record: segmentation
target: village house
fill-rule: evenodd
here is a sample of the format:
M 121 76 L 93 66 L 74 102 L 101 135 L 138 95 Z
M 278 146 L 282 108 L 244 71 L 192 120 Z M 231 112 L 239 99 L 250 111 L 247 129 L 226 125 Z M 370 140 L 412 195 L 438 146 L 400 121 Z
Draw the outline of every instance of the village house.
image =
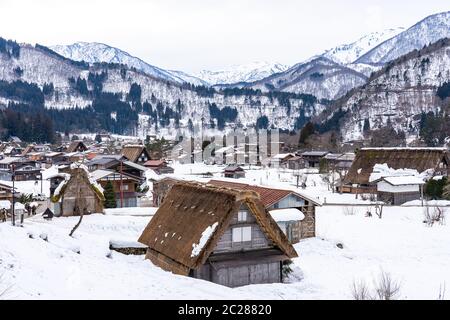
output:
M 326 151 L 306 151 L 308 152 L 303 152 L 301 155 L 305 162 L 307 168 L 319 168 L 321 160 L 330 152 Z
M 126 207 L 137 207 L 138 199 L 139 195 L 136 190 L 140 183 L 140 179 L 134 176 L 130 175 L 126 173 L 122 173 L 112 170 L 106 170 L 100 169 L 92 172 L 91 174 L 92 178 L 104 188 L 108 182 L 112 183 L 115 192 L 116 204 L 117 208 Z
M 129 161 L 140 164 L 144 164 L 146 162 L 151 159 L 150 155 L 144 145 L 125 145 L 121 151 L 121 155 L 128 159 Z
M 76 152 L 80 153 L 84 152 L 88 150 L 88 148 L 84 143 L 83 141 L 78 140 L 76 141 L 72 141 L 65 151 L 67 152 L 65 153 L 76 153 Z
M 159 207 L 162 203 L 163 202 L 165 197 L 168 193 L 172 186 L 178 182 L 180 182 L 181 181 L 173 178 L 165 177 L 165 178 L 152 181 L 153 185 L 152 191 L 153 205 L 155 207 Z
M 299 170 L 305 168 L 305 163 L 304 159 L 300 156 L 295 156 L 287 160 L 287 168 L 293 170 Z
M 275 168 L 280 167 L 286 168 L 288 165 L 288 161 L 293 158 L 295 157 L 295 155 L 291 153 L 286 153 L 288 154 L 278 154 L 272 157 L 270 161 L 270 166 Z
M 382 201 L 388 204 L 398 206 L 410 201 L 417 200 L 421 198 L 423 192 L 422 191 L 423 185 L 426 183 L 421 179 L 414 176 L 390 176 L 388 177 L 383 177 L 374 182 L 377 187 L 377 200 Z
M 167 161 L 163 159 L 159 159 L 161 160 L 150 160 L 144 163 L 143 165 L 147 168 L 152 170 L 159 175 L 162 174 L 171 174 L 175 173 L 173 168 L 169 166 Z
M 105 199 L 103 194 L 103 190 L 101 186 L 92 180 L 87 169 L 81 165 L 73 164 L 69 170 L 70 178 L 67 180 L 62 181 L 55 191 L 53 197 L 52 195 L 51 200 L 54 205 L 53 212 L 59 216 L 77 216 L 81 214 L 99 213 L 103 213 L 103 203 Z
M 429 176 L 437 175 L 448 176 L 450 160 L 446 148 L 362 148 L 356 154 L 356 156 L 340 188 L 342 192 L 351 193 L 377 193 L 376 185 L 370 182 L 370 177 L 373 172 L 374 166 L 386 164 L 389 168 L 396 169 L 411 169 L 416 170 L 419 174 L 429 170 Z
M 235 287 L 254 284 L 283 282 L 284 264 L 291 259 L 297 257 L 297 253 L 271 216 L 266 210 L 255 192 L 234 190 L 208 185 L 193 183 L 178 183 L 171 188 L 165 200 L 139 238 L 139 242 L 148 246 L 146 257 L 154 264 L 167 271 L 208 281 L 230 287 Z
M 12 198 L 12 186 L 9 185 L 5 183 L 1 183 L 0 181 L 0 200 L 11 200 Z
M 14 175 L 15 181 L 23 181 L 36 180 L 40 179 L 41 173 L 41 168 L 39 163 L 35 161 L 32 161 L 22 157 L 7 157 L 0 160 L 0 180 L 12 181 Z
M 225 178 L 232 178 L 234 179 L 245 178 L 245 170 L 241 167 L 237 165 L 232 165 L 230 164 L 225 168 L 223 172 Z
M 102 170 L 111 170 L 124 173 L 140 179 L 141 181 L 145 180 L 145 172 L 149 169 L 142 165 L 129 161 L 124 156 L 120 155 L 100 155 L 85 163 L 88 167 L 89 171 Z
M 317 201 L 297 192 L 290 190 L 286 190 L 275 188 L 264 187 L 235 182 L 219 180 L 210 180 L 208 184 L 221 187 L 235 189 L 233 190 L 253 191 L 259 194 L 262 203 L 267 210 L 276 214 L 275 210 L 282 210 L 291 209 L 291 217 L 304 217 L 300 220 L 288 220 L 284 221 L 278 220 L 288 227 L 285 228 L 286 233 L 292 243 L 296 243 L 305 238 L 315 237 L 315 207 L 322 205 Z M 301 211 L 295 215 L 296 211 Z

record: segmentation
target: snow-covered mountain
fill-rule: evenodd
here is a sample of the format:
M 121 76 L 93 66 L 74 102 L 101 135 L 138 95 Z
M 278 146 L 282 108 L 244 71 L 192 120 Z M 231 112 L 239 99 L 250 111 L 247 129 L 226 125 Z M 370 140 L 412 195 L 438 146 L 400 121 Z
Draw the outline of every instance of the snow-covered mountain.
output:
M 329 59 L 337 63 L 344 65 L 348 65 L 353 63 L 359 58 L 370 50 L 374 48 L 381 43 L 397 35 L 406 29 L 402 27 L 399 27 L 371 33 L 362 37 L 353 43 L 340 45 L 334 48 L 325 51 L 321 56 Z
M 22 94 L 14 94 L 14 90 L 23 82 L 37 85 L 37 92 L 35 87 L 30 88 L 39 100 L 41 96 L 46 109 L 59 109 L 88 108 L 86 112 L 99 112 L 100 116 L 108 115 L 112 122 L 106 125 L 113 128 L 117 122 L 130 133 L 138 132 L 143 135 L 167 129 L 174 133 L 179 129 L 188 129 L 189 119 L 197 129 L 204 120 L 208 128 L 221 130 L 239 127 L 254 127 L 259 118 L 267 117 L 268 126 L 284 129 L 297 129 L 309 119 L 322 111 L 326 107 L 311 96 L 292 96 L 275 92 L 270 95 L 253 94 L 245 91 L 223 92 L 215 88 L 194 87 L 168 80 L 156 75 L 152 75 L 124 65 L 110 64 L 86 64 L 67 59 L 43 46 L 25 44 L 15 45 L 16 55 L 10 53 L 12 49 L 7 47 L 5 52 L 0 51 L 0 79 L 9 84 L 15 89 L 9 92 L 4 91 L 0 92 L 0 107 L 7 107 L 10 102 L 29 103 Z M 40 91 L 50 84 L 53 89 L 44 94 Z
M 207 83 L 195 77 L 180 71 L 169 71 L 152 65 L 122 50 L 102 43 L 77 42 L 69 45 L 59 45 L 51 46 L 50 49 L 67 58 L 76 61 L 84 61 L 90 63 L 98 63 L 102 62 L 124 64 L 130 67 L 162 79 L 179 83 L 188 82 L 197 85 L 207 85 Z
M 302 63 L 295 65 L 284 72 L 276 74 L 262 80 L 251 83 L 243 86 L 254 89 L 258 89 L 264 92 L 276 90 L 286 92 L 304 93 L 311 94 L 319 98 L 334 99 L 343 95 L 353 88 L 362 85 L 367 81 L 367 77 L 363 74 L 324 57 L 318 57 L 306 63 Z
M 431 112 L 438 112 L 442 106 L 436 94 L 438 88 L 450 80 L 450 38 L 440 40 L 416 52 L 411 52 L 389 63 L 390 64 L 374 74 L 365 85 L 353 91 L 349 95 L 337 102 L 335 106 L 336 110 L 341 110 L 346 114 L 341 121 L 341 132 L 345 140 L 357 140 L 363 138 L 364 123 L 368 122 L 371 129 L 383 128 L 389 123 L 395 129 L 406 133 L 410 136 L 418 135 L 420 114 Z
M 414 50 L 419 50 L 425 46 L 438 40 L 443 38 L 450 37 L 450 11 L 444 12 L 429 16 L 408 29 L 392 38 L 385 41 L 363 55 L 354 62 L 360 63 L 373 64 L 384 64 L 397 58 Z
M 278 63 L 273 63 L 263 61 L 240 65 L 236 65 L 216 71 L 204 70 L 194 75 L 212 85 L 221 84 L 230 84 L 257 81 L 277 73 L 283 72 L 288 69 L 289 66 Z

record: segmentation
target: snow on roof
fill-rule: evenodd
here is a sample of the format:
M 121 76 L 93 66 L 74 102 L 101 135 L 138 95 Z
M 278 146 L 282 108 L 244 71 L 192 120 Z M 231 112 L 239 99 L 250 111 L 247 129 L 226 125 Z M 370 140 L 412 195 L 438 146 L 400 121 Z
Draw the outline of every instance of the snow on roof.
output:
M 294 156 L 294 155 L 290 153 L 285 153 L 287 154 L 278 154 L 272 157 L 274 159 L 283 159 L 289 156 Z
M 273 210 L 269 211 L 269 212 L 272 217 L 276 222 L 297 221 L 302 221 L 305 217 L 303 213 L 299 210 L 295 208 L 288 208 L 290 209 L 285 209 Z
M 90 173 L 92 178 L 96 181 L 105 177 L 109 176 L 109 175 L 114 173 L 115 172 L 111 170 L 107 170 L 99 169 Z
M 422 151 L 426 150 L 435 151 L 447 151 L 447 149 L 442 147 L 386 147 L 382 148 L 362 148 L 359 150 L 418 150 Z
M 369 178 L 369 182 L 374 182 L 380 179 L 387 177 L 412 176 L 419 177 L 420 175 L 418 171 L 414 169 L 406 169 L 408 168 L 400 169 L 396 169 L 390 168 L 386 163 L 384 164 L 376 164 L 374 165 L 372 173 Z
M 199 255 L 203 248 L 206 244 L 216 229 L 218 225 L 218 221 L 212 225 L 207 227 L 203 232 L 198 244 L 192 244 L 192 248 L 191 257 L 195 257 Z
M 383 180 L 394 186 L 409 185 L 422 185 L 426 183 L 423 180 L 418 177 L 414 176 L 396 176 L 392 177 L 384 177 Z
M 0 164 L 9 164 L 15 162 L 20 161 L 20 158 L 18 157 L 5 157 L 5 158 L 0 160 Z

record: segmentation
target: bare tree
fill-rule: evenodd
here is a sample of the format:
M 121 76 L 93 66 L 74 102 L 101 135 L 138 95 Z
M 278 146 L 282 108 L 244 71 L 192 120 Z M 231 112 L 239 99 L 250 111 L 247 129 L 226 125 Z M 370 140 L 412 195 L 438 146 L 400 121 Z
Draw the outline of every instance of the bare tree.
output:
M 352 295 L 354 300 L 370 300 L 372 299 L 370 295 L 368 286 L 366 282 L 362 280 L 358 280 L 360 281 L 354 281 L 352 285 Z
M 369 286 L 364 280 L 354 281 L 352 285 L 351 290 L 352 297 L 356 300 L 394 300 L 399 297 L 401 287 L 399 282 L 393 280 L 390 274 L 382 270 L 381 271 L 378 278 L 374 279 L 372 291 Z
M 440 285 L 439 291 L 438 300 L 444 300 L 445 298 L 446 288 L 445 281 L 444 283 Z
M 444 207 L 440 207 L 438 206 L 434 207 L 433 211 L 431 211 L 431 207 L 427 204 L 424 208 L 424 223 L 425 223 L 430 227 L 437 223 L 441 225 L 445 224 L 446 213 L 446 209 Z
M 375 214 L 380 218 L 378 219 L 382 219 L 383 213 L 384 203 L 382 202 L 377 202 L 375 206 Z
M 374 283 L 375 292 L 377 300 L 395 300 L 398 296 L 400 292 L 400 283 L 392 279 L 390 274 L 382 270 L 378 278 Z
M 11 287 L 6 286 L 5 283 L 4 279 L 3 274 L 0 274 L 0 300 L 4 299 L 9 291 Z
M 351 216 L 355 215 L 355 207 L 353 206 L 347 206 L 343 207 L 343 214 L 347 216 Z

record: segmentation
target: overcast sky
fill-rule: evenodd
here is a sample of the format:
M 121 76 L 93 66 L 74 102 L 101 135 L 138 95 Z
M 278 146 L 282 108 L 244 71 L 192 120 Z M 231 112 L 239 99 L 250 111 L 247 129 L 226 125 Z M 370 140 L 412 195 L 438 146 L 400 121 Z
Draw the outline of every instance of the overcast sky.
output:
M 47 45 L 68 44 L 78 41 L 101 42 L 120 48 L 156 66 L 192 72 L 204 69 L 219 69 L 230 65 L 261 61 L 278 62 L 291 65 L 339 44 L 351 42 L 370 32 L 397 26 L 408 27 L 430 14 L 450 10 L 449 0 L 255 0 L 129 0 L 125 1 L 113 0 L 38 0 L 0 0 L 0 36 L 20 42 L 39 43 Z

